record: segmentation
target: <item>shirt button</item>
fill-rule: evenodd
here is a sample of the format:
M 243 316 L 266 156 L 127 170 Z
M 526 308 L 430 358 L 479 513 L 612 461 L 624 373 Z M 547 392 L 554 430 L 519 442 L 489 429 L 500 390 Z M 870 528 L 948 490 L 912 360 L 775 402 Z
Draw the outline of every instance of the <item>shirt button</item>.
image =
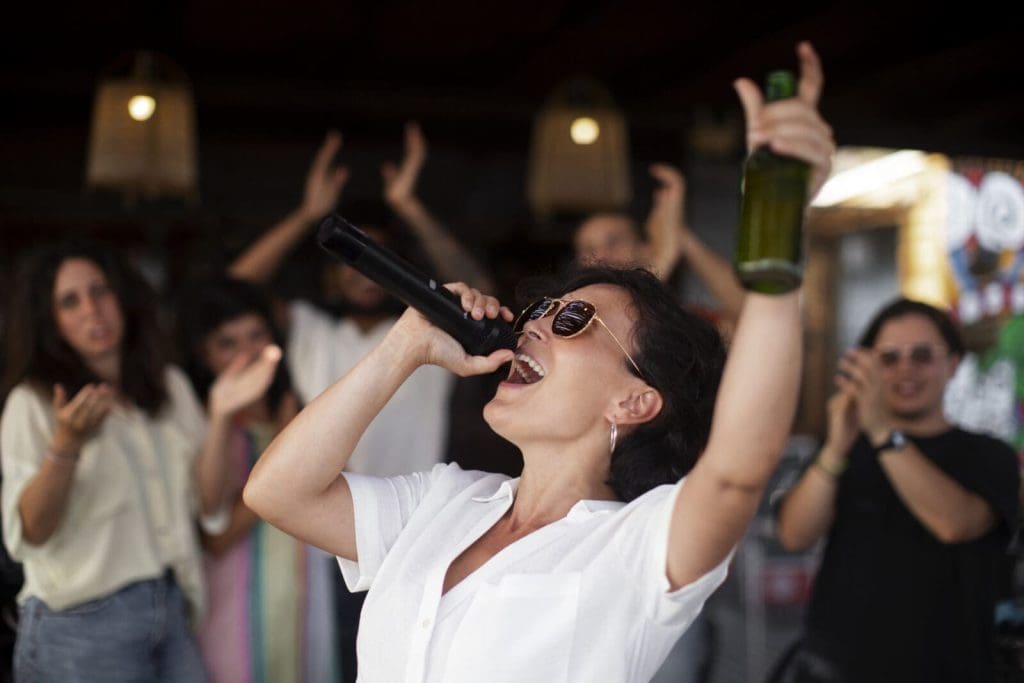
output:
M 421 628 L 425 629 L 429 628 L 431 621 L 428 617 L 421 622 Z

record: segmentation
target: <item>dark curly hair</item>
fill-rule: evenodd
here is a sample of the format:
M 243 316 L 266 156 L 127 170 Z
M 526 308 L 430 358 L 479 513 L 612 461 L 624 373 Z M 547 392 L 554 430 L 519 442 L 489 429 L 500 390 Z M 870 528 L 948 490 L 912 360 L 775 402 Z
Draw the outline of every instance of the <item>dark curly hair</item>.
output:
M 28 254 L 19 264 L 12 294 L 6 328 L 6 367 L 2 389 L 3 400 L 18 383 L 29 381 L 46 395 L 52 395 L 53 384 L 61 383 L 71 398 L 86 384 L 102 382 L 77 353 L 59 334 L 54 316 L 53 296 L 57 273 L 64 262 L 73 259 L 89 260 L 101 270 L 120 304 L 124 330 L 121 346 L 120 391 L 146 413 L 155 416 L 167 399 L 164 372 L 170 356 L 158 323 L 158 298 L 150 284 L 113 249 L 86 240 L 71 240 L 41 247 Z
M 184 352 L 183 365 L 200 400 L 205 404 L 215 376 L 204 360 L 203 346 L 208 336 L 221 325 L 245 315 L 254 314 L 262 318 L 270 331 L 274 343 L 284 348 L 283 337 L 274 322 L 270 304 L 263 291 L 254 284 L 223 276 L 193 281 L 186 286 L 179 306 L 178 319 L 179 348 Z M 285 393 L 291 390 L 291 379 L 284 362 L 278 364 L 274 378 L 266 393 L 267 402 L 271 411 L 276 411 Z
M 660 485 L 676 482 L 690 471 L 705 447 L 710 433 L 712 413 L 725 361 L 725 346 L 719 334 L 706 320 L 682 307 L 677 297 L 649 271 L 640 268 L 620 269 L 604 266 L 571 266 L 569 270 L 550 278 L 533 278 L 516 290 L 520 300 L 532 300 L 542 296 L 558 296 L 589 285 L 607 284 L 623 288 L 630 296 L 636 321 L 632 337 L 635 350 L 633 354 L 645 381 L 662 395 L 663 405 L 660 413 L 652 420 L 638 426 L 618 443 L 611 457 L 609 484 L 620 499 L 627 502 Z M 629 372 L 637 373 L 624 357 L 623 362 Z

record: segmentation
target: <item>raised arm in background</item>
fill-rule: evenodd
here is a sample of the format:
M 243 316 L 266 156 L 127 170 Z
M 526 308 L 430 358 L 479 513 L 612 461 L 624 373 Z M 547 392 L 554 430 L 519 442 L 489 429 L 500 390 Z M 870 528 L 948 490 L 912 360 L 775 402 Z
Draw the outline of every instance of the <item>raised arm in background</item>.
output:
M 679 169 L 667 164 L 660 163 L 650 166 L 650 173 L 661 183 L 653 195 L 653 204 L 645 226 L 651 257 L 651 270 L 663 281 L 667 280 L 681 258 L 715 300 L 725 319 L 735 325 L 744 301 L 745 291 L 741 285 L 730 262 L 722 257 L 699 238 L 689 225 L 686 216 L 686 181 Z
M 384 198 L 391 208 L 415 234 L 434 266 L 441 281 L 463 282 L 482 291 L 494 292 L 494 285 L 487 273 L 465 248 L 454 237 L 445 226 L 434 217 L 416 194 L 416 186 L 420 172 L 427 159 L 427 142 L 418 124 L 411 122 L 405 126 L 404 141 L 404 154 L 401 164 L 386 163 L 380 168 L 384 185 Z
M 317 152 L 308 172 L 302 201 L 298 207 L 262 235 L 229 265 L 228 274 L 232 277 L 257 284 L 268 284 L 287 256 L 300 240 L 309 234 L 318 221 L 334 209 L 349 176 L 347 167 L 334 165 L 332 161 L 342 146 L 342 136 L 335 132 L 330 132 Z

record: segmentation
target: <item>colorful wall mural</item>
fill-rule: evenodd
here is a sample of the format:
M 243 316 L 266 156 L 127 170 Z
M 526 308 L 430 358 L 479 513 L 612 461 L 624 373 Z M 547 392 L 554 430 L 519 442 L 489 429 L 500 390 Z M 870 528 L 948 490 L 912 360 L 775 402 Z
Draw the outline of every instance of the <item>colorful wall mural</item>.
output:
M 946 248 L 953 281 L 952 311 L 961 324 L 969 351 L 947 393 L 946 411 L 951 420 L 965 427 L 992 434 L 1014 445 L 1024 459 L 1024 163 L 987 160 L 954 160 L 946 179 Z

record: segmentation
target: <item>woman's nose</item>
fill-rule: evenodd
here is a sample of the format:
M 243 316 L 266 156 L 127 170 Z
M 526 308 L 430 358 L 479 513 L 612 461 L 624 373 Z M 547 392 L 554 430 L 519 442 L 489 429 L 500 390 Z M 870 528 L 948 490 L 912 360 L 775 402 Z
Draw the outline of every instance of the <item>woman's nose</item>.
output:
M 82 296 L 81 312 L 85 315 L 89 315 L 90 316 L 96 313 L 99 309 L 99 303 L 97 297 L 91 295 Z
M 522 331 L 525 336 L 531 339 L 540 340 L 549 331 L 550 321 L 548 320 L 550 316 L 544 316 L 537 319 L 527 321 L 523 326 Z M 546 319 L 549 322 L 544 322 Z
M 251 359 L 261 351 L 264 344 L 252 341 L 245 341 L 240 345 L 239 353 L 243 354 L 247 357 Z

